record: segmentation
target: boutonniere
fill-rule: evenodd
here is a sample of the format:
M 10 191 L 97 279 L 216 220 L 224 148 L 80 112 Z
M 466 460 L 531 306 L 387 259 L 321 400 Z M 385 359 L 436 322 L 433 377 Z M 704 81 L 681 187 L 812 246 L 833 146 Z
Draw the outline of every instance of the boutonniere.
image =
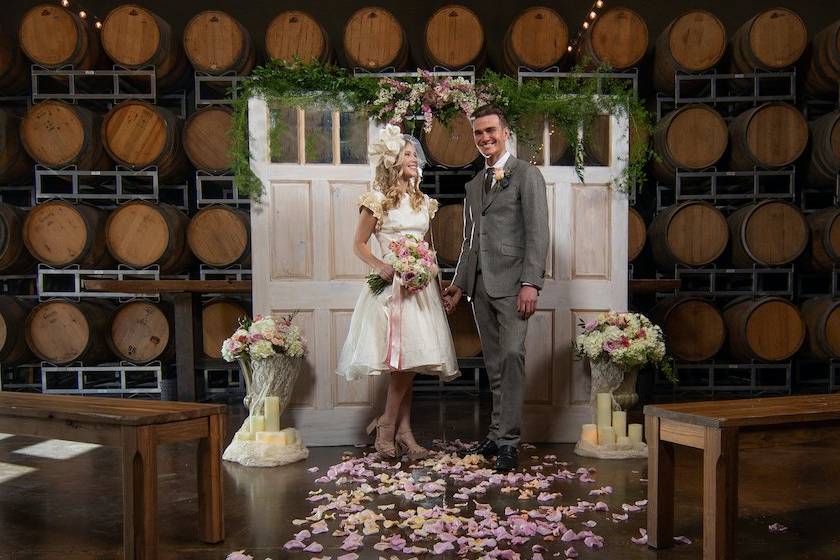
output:
M 510 178 L 511 172 L 509 169 L 501 168 L 494 168 L 494 178 L 496 181 L 496 185 L 494 186 L 494 190 L 502 190 L 508 186 Z

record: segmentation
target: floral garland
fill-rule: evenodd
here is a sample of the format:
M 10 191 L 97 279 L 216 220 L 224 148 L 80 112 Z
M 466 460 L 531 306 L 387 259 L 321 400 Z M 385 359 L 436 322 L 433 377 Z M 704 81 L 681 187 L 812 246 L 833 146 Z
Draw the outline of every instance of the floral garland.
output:
M 458 114 L 470 114 L 479 106 L 492 103 L 503 109 L 520 143 L 536 149 L 541 142 L 539 138 L 530 138 L 522 124 L 528 116 L 543 115 L 564 134 L 575 156 L 575 165 L 579 178 L 583 180 L 583 146 L 595 120 L 601 114 L 620 114 L 628 117 L 633 127 L 644 136 L 652 131 L 652 118 L 626 83 L 615 80 L 583 78 L 578 68 L 566 78 L 519 83 L 515 79 L 488 71 L 474 84 L 462 77 L 438 76 L 420 69 L 416 77 L 400 78 L 353 77 L 344 69 L 318 62 L 304 63 L 298 61 L 291 63 L 270 63 L 257 69 L 239 84 L 238 98 L 234 103 L 234 115 L 231 137 L 232 166 L 238 193 L 259 200 L 264 188 L 250 167 L 247 116 L 247 100 L 254 95 L 263 96 L 270 104 L 288 107 L 332 107 L 359 112 L 384 123 L 399 125 L 412 134 L 418 121 L 422 121 L 424 131 L 429 132 L 435 119 L 445 125 Z M 624 192 L 645 183 L 645 164 L 655 155 L 646 143 L 631 147 L 631 154 L 623 175 L 617 179 L 615 186 Z M 584 129 L 584 140 L 578 137 L 579 129 Z M 270 138 L 280 137 L 273 129 Z

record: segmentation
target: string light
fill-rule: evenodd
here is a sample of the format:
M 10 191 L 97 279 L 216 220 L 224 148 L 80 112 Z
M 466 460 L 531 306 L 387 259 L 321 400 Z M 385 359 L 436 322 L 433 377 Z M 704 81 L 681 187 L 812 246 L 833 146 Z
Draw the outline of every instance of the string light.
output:
M 584 32 L 590 29 L 590 21 L 594 22 L 594 21 L 598 16 L 598 11 L 605 7 L 605 0 L 596 0 L 588 12 L 586 17 L 582 23 L 575 38 L 570 43 L 567 47 L 567 51 L 571 53 L 575 50 Z
M 64 8 L 69 10 L 72 9 L 78 10 L 78 16 L 83 20 L 88 21 L 89 19 L 93 21 L 95 29 L 101 30 L 103 26 L 102 21 L 99 17 L 84 8 L 84 7 L 77 3 L 73 7 L 71 4 L 71 0 L 60 0 L 60 5 Z

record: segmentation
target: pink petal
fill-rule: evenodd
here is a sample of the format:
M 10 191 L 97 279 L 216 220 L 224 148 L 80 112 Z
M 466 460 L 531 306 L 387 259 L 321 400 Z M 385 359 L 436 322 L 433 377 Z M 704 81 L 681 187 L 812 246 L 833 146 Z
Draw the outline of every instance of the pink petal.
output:
M 646 545 L 648 542 L 648 537 L 646 529 L 640 527 L 639 531 L 642 537 L 636 538 L 631 538 L 631 542 L 638 545 Z
M 688 538 L 684 536 L 676 536 L 675 538 L 674 536 L 674 541 L 679 543 L 688 545 L 692 543 L 692 541 Z
M 542 554 L 537 552 L 538 553 L 533 553 L 532 558 L 531 560 L 544 560 L 543 556 Z
M 308 472 L 314 473 L 319 471 L 319 467 L 315 466 L 316 467 L 312 467 L 308 469 L 307 468 Z
M 640 500 L 635 502 L 635 505 L 638 506 L 643 507 L 647 505 L 649 500 L 645 499 L 644 500 Z
M 226 560 L 253 560 L 253 557 L 244 553 L 244 549 L 240 551 L 232 552 L 226 557 Z
M 348 553 L 350 554 L 345 554 L 341 556 L 337 557 L 337 559 L 335 560 L 358 560 L 359 556 L 358 554 L 354 553 Z
M 436 555 L 439 555 L 446 551 L 453 550 L 455 549 L 451 542 L 439 542 L 434 545 L 433 550 Z
M 622 507 L 624 511 L 629 512 L 637 512 L 641 510 L 641 508 L 635 505 L 625 504 L 623 504 Z
M 589 528 L 594 528 L 597 524 L 597 522 L 593 520 L 591 520 L 584 522 L 583 525 Z
M 293 536 L 295 540 L 303 541 L 311 538 L 311 533 L 307 530 L 303 530 Z
M 779 533 L 784 532 L 788 530 L 788 527 L 778 523 L 774 523 L 768 526 L 769 531 L 775 533 Z
M 312 534 L 320 534 L 324 533 L 328 531 L 327 525 L 325 521 L 321 520 L 311 525 Z
M 600 501 L 596 503 L 594 510 L 597 511 L 605 511 L 605 512 L 609 511 L 609 508 L 606 503 Z
M 563 542 L 570 542 L 578 539 L 577 535 L 574 530 L 569 529 L 562 535 L 561 540 Z
M 323 546 L 317 542 L 313 542 L 308 546 L 304 549 L 304 551 L 312 553 L 319 553 L 323 551 Z
M 612 514 L 612 519 L 615 521 L 625 521 L 628 519 L 629 515 L 626 513 L 622 514 Z
M 569 547 L 564 551 L 567 558 L 574 558 L 578 557 L 578 553 L 574 547 Z

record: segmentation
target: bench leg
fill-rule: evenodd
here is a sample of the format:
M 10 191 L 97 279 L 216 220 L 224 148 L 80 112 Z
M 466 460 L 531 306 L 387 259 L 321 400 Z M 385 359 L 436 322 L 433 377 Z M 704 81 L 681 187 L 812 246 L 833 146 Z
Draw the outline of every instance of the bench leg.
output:
M 122 467 L 123 473 L 124 525 L 124 560 L 156 560 L 158 547 L 157 520 L 157 472 L 156 443 L 152 427 L 123 427 Z
M 647 517 L 648 545 L 654 548 L 667 548 L 673 545 L 675 468 L 673 444 L 659 440 L 659 417 L 645 416 L 646 435 L 648 446 L 648 512 Z
M 724 560 L 734 558 L 734 539 L 738 510 L 738 432 L 734 429 L 707 428 L 705 436 L 704 464 L 703 471 L 703 558 L 709 560 Z
M 200 537 L 205 543 L 217 543 L 224 540 L 223 491 L 221 465 L 222 446 L 226 430 L 226 415 L 213 415 L 208 418 L 209 424 L 209 437 L 199 439 L 198 454 L 198 489 Z

